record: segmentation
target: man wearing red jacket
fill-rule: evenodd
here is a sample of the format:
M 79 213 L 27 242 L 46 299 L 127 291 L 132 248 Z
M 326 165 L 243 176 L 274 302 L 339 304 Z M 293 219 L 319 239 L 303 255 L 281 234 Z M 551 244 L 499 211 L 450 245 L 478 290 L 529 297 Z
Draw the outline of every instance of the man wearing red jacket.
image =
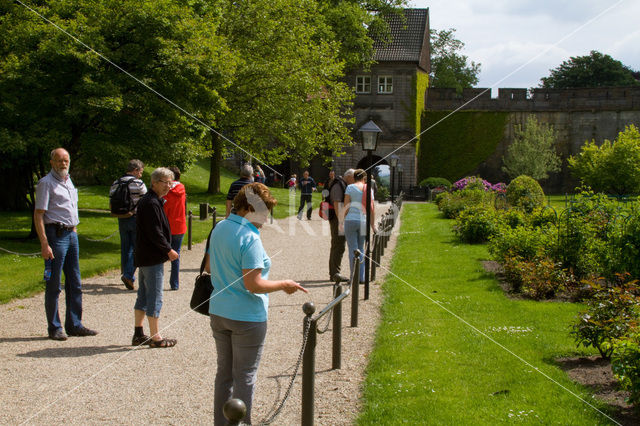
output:
M 165 200 L 164 209 L 166 215 L 168 219 L 171 231 L 171 247 L 179 256 L 184 235 L 187 229 L 186 222 L 186 191 L 184 185 L 179 181 L 181 173 L 178 167 L 168 167 L 174 174 L 174 181 L 170 190 L 163 198 Z M 179 290 L 179 277 L 180 259 L 178 258 L 171 263 L 170 286 L 172 290 Z

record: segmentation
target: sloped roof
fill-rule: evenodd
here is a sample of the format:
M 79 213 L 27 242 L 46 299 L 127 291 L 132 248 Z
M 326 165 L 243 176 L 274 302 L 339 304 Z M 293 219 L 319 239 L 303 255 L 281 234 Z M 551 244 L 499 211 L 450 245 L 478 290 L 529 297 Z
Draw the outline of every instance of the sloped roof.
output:
M 392 41 L 388 43 L 381 41 L 374 40 L 374 57 L 375 61 L 380 62 L 399 61 L 404 62 L 416 62 L 428 72 L 429 54 L 429 16 L 428 9 L 405 9 L 404 12 L 405 19 L 398 15 L 390 15 L 385 18 L 389 24 Z

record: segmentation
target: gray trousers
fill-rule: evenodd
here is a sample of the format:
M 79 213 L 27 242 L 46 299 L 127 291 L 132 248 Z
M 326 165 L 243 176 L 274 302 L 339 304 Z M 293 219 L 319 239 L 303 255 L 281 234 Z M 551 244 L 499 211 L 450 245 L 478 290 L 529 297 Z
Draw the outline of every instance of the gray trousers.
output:
M 329 270 L 330 280 L 333 280 L 333 276 L 337 273 L 340 273 L 342 260 L 345 249 L 345 236 L 339 234 L 339 222 L 336 216 L 336 218 L 329 220 L 331 236 L 331 241 L 329 261 Z
M 251 322 L 237 321 L 210 314 L 211 326 L 216 345 L 217 355 L 217 370 L 215 379 L 214 398 L 214 426 L 221 426 L 229 424 L 223 414 L 223 406 L 231 398 L 239 398 L 246 404 L 247 412 L 243 422 L 251 425 L 251 409 L 258 368 L 266 335 L 267 322 Z

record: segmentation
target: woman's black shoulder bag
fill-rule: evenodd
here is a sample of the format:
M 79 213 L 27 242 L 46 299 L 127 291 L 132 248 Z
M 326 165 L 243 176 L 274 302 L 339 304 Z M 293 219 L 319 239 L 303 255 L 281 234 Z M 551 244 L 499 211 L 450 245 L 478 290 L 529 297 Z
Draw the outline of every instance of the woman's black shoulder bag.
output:
M 209 301 L 214 289 L 211 279 L 211 275 L 204 271 L 206 259 L 206 251 L 209 246 L 210 241 L 213 230 L 209 234 L 206 245 L 205 252 L 201 264 L 200 273 L 196 279 L 192 296 L 190 302 L 191 309 L 203 315 L 209 316 Z

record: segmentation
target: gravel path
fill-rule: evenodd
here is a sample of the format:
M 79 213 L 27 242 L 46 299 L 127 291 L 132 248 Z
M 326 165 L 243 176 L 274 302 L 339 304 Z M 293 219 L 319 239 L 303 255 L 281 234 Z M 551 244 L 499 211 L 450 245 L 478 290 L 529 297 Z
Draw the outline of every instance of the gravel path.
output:
M 65 343 L 47 339 L 42 294 L 0 306 L 0 314 L 3 319 L 0 332 L 0 400 L 3 404 L 0 419 L 1 424 L 134 424 L 211 424 L 216 350 L 207 318 L 189 310 L 189 300 L 205 244 L 195 244 L 192 251 L 186 251 L 186 241 L 182 253 L 181 289 L 177 292 L 165 291 L 160 324 L 164 336 L 178 338 L 178 345 L 172 349 L 131 348 L 130 344 L 133 328 L 133 308 L 135 293 L 124 289 L 117 271 L 84 280 L 84 325 L 100 332 L 96 337 L 70 337 Z M 263 242 L 273 261 L 270 277 L 274 279 L 289 278 L 297 280 L 309 289 L 309 295 L 299 293 L 289 296 L 281 292 L 271 295 L 267 339 L 260 367 L 252 420 L 257 423 L 270 413 L 288 385 L 302 342 L 302 303 L 313 300 L 319 310 L 332 299 L 332 288 L 328 280 L 328 255 L 330 240 L 328 223 L 314 214 L 312 221 L 299 221 L 294 217 L 276 221 L 262 230 Z M 359 328 L 350 328 L 350 298 L 343 312 L 342 370 L 331 370 L 331 332 L 319 336 L 316 363 L 316 392 L 315 419 L 317 424 L 328 425 L 352 424 L 360 408 L 360 389 L 380 314 L 381 292 L 379 285 L 373 284 L 369 301 L 360 301 Z M 300 424 L 300 376 L 296 380 L 291 396 L 275 424 Z M 389 262 L 395 242 L 394 234 L 383 260 L 383 266 Z M 342 270 L 348 271 L 348 260 L 345 253 Z M 64 298 L 61 294 L 61 317 L 65 313 Z M 166 264 L 165 289 L 168 289 L 168 264 Z M 382 267 L 378 272 L 378 283 L 383 281 Z M 388 207 L 383 205 L 376 210 L 383 211 Z

